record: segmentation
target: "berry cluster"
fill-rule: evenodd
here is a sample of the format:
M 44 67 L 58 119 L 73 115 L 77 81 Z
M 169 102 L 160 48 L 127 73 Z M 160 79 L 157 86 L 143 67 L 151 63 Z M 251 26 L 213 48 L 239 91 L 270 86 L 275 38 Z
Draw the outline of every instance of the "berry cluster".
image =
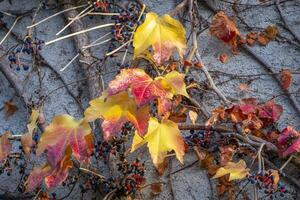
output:
M 94 2 L 93 1 L 93 6 L 95 11 L 97 12 L 98 11 L 104 12 L 108 12 L 108 10 L 111 6 L 111 4 L 107 1 L 98 0 Z
M 30 37 L 26 37 L 23 44 L 22 45 L 17 47 L 14 51 L 10 52 L 8 59 L 10 62 L 10 68 L 14 68 L 18 71 L 20 71 L 21 67 L 22 67 L 24 71 L 27 71 L 29 68 L 29 66 L 25 64 L 25 63 L 21 61 L 20 56 L 21 53 L 29 55 L 35 53 L 40 50 L 41 50 L 42 46 L 44 43 L 44 41 L 36 38 L 34 40 Z
M 209 148 L 210 146 L 211 136 L 210 131 L 206 131 L 202 130 L 195 132 L 194 130 L 190 130 L 190 134 L 184 137 L 186 144 L 188 144 L 190 146 L 196 146 L 198 145 L 202 147 L 203 148 Z
M 128 6 L 128 8 L 126 9 L 119 9 L 118 12 L 121 15 L 113 16 L 112 18 L 115 22 L 115 24 L 113 28 L 112 29 L 112 34 L 114 35 L 114 39 L 118 42 L 123 43 L 129 40 L 131 36 L 131 34 L 134 30 L 135 25 L 137 22 L 139 15 L 140 11 L 140 7 L 137 3 L 133 2 L 131 2 Z
M 121 132 L 118 137 L 113 137 L 111 140 L 107 141 L 98 141 L 96 145 L 95 143 L 95 151 L 94 155 L 97 159 L 99 158 L 103 158 L 105 162 L 107 161 L 110 154 L 117 155 L 117 153 L 122 154 L 124 150 L 123 145 L 128 139 L 128 135 L 133 129 L 131 124 L 126 122 L 121 131 Z
M 264 172 L 260 172 L 256 174 L 252 175 L 248 175 L 247 178 L 249 180 L 251 184 L 255 184 L 259 190 L 264 190 L 264 193 L 271 199 L 276 198 L 276 194 L 278 194 L 282 197 L 288 192 L 284 186 L 283 186 L 279 183 L 275 183 L 275 177 L 272 172 L 271 170 Z

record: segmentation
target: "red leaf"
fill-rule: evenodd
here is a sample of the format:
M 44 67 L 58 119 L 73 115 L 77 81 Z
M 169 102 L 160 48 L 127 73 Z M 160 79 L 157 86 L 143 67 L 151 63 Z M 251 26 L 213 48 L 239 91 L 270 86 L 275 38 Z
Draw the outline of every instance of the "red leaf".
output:
M 121 72 L 114 80 L 110 82 L 108 88 L 108 92 L 109 96 L 116 94 L 127 89 L 128 88 L 130 88 L 132 94 L 135 98 L 136 103 L 139 105 L 143 105 L 154 99 L 159 96 L 162 97 L 166 96 L 167 92 L 158 81 L 155 81 L 142 70 L 140 69 L 125 69 L 121 71 Z
M 227 54 L 221 54 L 219 57 L 220 62 L 222 63 L 226 63 L 228 61 L 228 57 Z
M 300 133 L 293 129 L 292 127 L 288 126 L 288 127 L 284 129 L 281 133 L 278 138 L 278 142 L 279 148 L 280 149 L 279 154 L 281 157 L 285 157 L 289 155 L 300 151 Z
M 258 116 L 265 124 L 275 123 L 274 122 L 278 121 L 283 111 L 283 107 L 277 104 L 276 105 L 274 101 L 269 101 L 259 107 L 259 111 Z

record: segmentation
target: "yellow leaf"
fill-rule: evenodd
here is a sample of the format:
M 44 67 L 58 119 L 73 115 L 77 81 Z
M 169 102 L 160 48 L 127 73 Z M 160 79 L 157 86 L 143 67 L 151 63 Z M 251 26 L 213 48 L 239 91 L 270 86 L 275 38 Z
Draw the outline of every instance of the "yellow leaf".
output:
M 33 108 L 30 118 L 30 123 L 27 125 L 28 131 L 31 135 L 32 134 L 34 130 L 37 126 L 37 123 L 36 123 L 38 119 L 39 115 L 39 111 L 34 109 Z
M 140 137 L 137 133 L 135 133 L 132 144 L 131 151 L 132 152 L 146 143 L 149 149 L 149 151 L 153 162 L 157 169 L 161 163 L 162 164 L 168 152 L 174 150 L 177 158 L 183 164 L 183 157 L 185 153 L 184 148 L 184 142 L 179 129 L 178 128 L 177 124 L 169 120 L 163 119 L 161 123 L 155 118 L 150 118 L 149 122 L 148 131 L 144 138 Z
M 191 110 L 189 112 L 189 117 L 193 124 L 195 124 L 196 121 L 198 117 L 198 114 L 195 112 Z
M 138 108 L 134 100 L 135 99 L 130 98 L 127 92 L 121 92 L 117 94 L 107 97 L 105 92 L 101 97 L 90 101 L 90 107 L 87 108 L 84 114 L 85 116 L 85 120 L 89 122 L 93 121 L 99 118 L 103 119 L 102 127 L 104 134 L 105 139 L 109 139 L 120 131 L 125 122 L 129 121 L 133 123 L 135 127 L 138 131 L 141 136 L 146 132 L 148 124 L 149 114 L 149 106 L 143 106 L 140 108 Z
M 173 18 L 168 15 L 159 16 L 155 13 L 151 12 L 146 15 L 144 23 L 139 26 L 136 31 L 134 35 L 133 41 L 134 51 L 134 56 L 136 57 L 141 54 L 152 45 L 154 52 L 154 59 L 159 66 L 163 62 L 169 59 L 175 47 L 182 58 L 186 47 L 185 30 L 182 24 L 177 20 Z
M 188 98 L 189 98 L 189 96 L 186 90 L 186 86 L 184 81 L 184 77 L 185 75 L 180 73 L 176 71 L 172 71 L 164 76 L 164 79 L 170 87 L 171 91 L 173 95 L 182 95 Z
M 221 177 L 225 175 L 230 174 L 229 179 L 229 181 L 241 179 L 245 178 L 248 174 L 250 169 L 248 169 L 244 160 L 240 160 L 240 161 L 236 163 L 232 162 L 228 162 L 224 167 L 220 167 L 217 171 L 215 175 L 212 177 L 213 179 Z
M 21 139 L 21 143 L 24 151 L 27 156 L 30 154 L 31 147 L 36 143 L 32 140 L 32 135 L 37 126 L 37 122 L 39 115 L 39 111 L 34 109 L 33 108 L 30 118 L 30 123 L 28 124 L 27 125 L 28 132 L 26 134 L 22 135 Z

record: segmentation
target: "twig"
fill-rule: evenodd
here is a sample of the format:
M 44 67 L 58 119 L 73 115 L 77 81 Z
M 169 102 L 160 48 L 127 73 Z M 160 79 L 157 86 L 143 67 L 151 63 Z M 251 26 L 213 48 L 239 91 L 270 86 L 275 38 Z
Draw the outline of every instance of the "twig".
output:
M 292 159 L 296 157 L 293 155 L 291 155 L 287 161 L 280 167 L 279 171 L 281 174 L 283 170 Z
M 82 29 L 78 31 L 71 34 L 66 35 L 52 40 L 47 42 L 45 42 L 46 47 L 48 45 L 64 39 L 75 36 L 81 34 L 95 30 L 102 28 L 109 27 L 109 26 L 113 26 L 116 24 L 112 23 L 107 23 L 109 24 L 104 24 L 100 25 L 90 28 L 82 30 Z
M 75 21 L 81 18 L 81 17 L 84 13 L 85 12 L 93 6 L 94 5 L 90 5 L 83 10 L 74 18 L 66 25 L 59 31 L 55 34 L 58 35 L 60 34 L 67 28 Z
M 88 4 L 84 4 L 84 5 L 77 6 L 75 7 L 71 7 L 69 8 L 56 13 L 38 22 L 29 26 L 27 26 L 27 28 L 31 28 L 36 26 L 50 19 L 63 13 L 66 12 L 80 8 L 84 7 Z
M 21 16 L 20 16 L 16 18 L 13 24 L 2 40 L 0 41 L 0 45 L 2 45 L 2 44 L 6 39 L 9 35 L 19 20 L 19 19 L 23 17 Z
M 93 58 L 91 53 L 88 49 L 84 51 L 80 51 L 83 46 L 87 46 L 89 43 L 88 37 L 85 33 L 88 31 L 94 30 L 100 27 L 105 27 L 112 26 L 115 24 L 111 24 L 101 25 L 84 30 L 84 28 L 83 23 L 79 20 L 76 21 L 70 25 L 71 31 L 74 32 L 67 37 L 74 36 L 76 36 L 74 38 L 75 44 L 77 51 L 82 53 L 79 56 L 79 60 L 80 60 L 84 61 L 80 63 L 80 65 L 83 70 L 86 77 L 88 77 L 92 74 L 97 74 L 98 71 L 96 67 L 91 65 L 93 62 Z M 92 77 L 87 80 L 90 100 L 98 96 L 102 91 L 102 85 L 101 78 L 101 74 L 100 76 L 99 74 Z M 71 10 L 65 13 L 64 14 L 66 19 L 75 17 L 79 14 L 76 10 Z M 62 2 L 64 9 L 69 9 L 67 8 L 73 7 L 73 1 L 71 0 L 65 0 Z M 79 33 L 80 35 L 77 34 Z
M 107 178 L 102 175 L 98 173 L 82 167 L 78 168 L 82 171 L 90 173 L 102 179 L 106 179 Z
M 171 11 L 169 13 L 170 16 L 176 16 L 181 10 L 187 6 L 188 2 L 188 0 L 184 0 L 179 4 Z
M 297 35 L 297 34 L 289 24 L 284 16 L 282 11 L 281 8 L 280 4 L 280 0 L 276 0 L 276 7 L 283 22 L 286 28 L 293 36 L 298 42 L 299 44 L 300 42 L 300 36 Z

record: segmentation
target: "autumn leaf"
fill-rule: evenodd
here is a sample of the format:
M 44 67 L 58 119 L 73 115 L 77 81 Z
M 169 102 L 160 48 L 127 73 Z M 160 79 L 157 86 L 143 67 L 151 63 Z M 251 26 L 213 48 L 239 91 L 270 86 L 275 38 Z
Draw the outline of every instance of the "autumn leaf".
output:
M 205 125 L 209 127 L 215 124 L 217 121 L 222 120 L 225 118 L 225 113 L 226 115 L 224 107 L 220 106 L 221 107 L 218 107 L 212 110 L 212 114 L 210 118 L 209 118 L 205 124 Z
M 220 62 L 224 64 L 225 63 L 228 61 L 228 57 L 227 54 L 221 54 L 219 57 Z
M 282 85 L 285 90 L 289 90 L 288 89 L 290 86 L 292 82 L 292 75 L 290 70 L 288 69 L 283 69 L 283 71 L 282 69 L 280 73 L 281 83 Z
M 30 192 L 37 188 L 44 180 L 48 189 L 50 189 L 59 185 L 67 178 L 69 169 L 73 166 L 73 163 L 71 159 L 72 150 L 71 149 L 69 145 L 68 147 L 64 153 L 62 160 L 59 161 L 56 166 L 52 166 L 51 164 L 47 162 L 41 166 L 35 167 L 31 173 L 30 174 L 25 184 L 27 193 L 28 192 Z
M 173 71 L 163 76 L 156 77 L 154 80 L 141 69 L 123 69 L 117 77 L 109 83 L 108 90 L 108 96 L 110 96 L 126 90 L 129 88 L 135 100 L 138 105 L 143 105 L 157 98 L 166 99 L 171 99 L 175 95 L 181 95 L 189 97 L 186 91 L 186 86 L 184 82 L 184 75 L 176 71 Z
M 232 158 L 235 152 L 234 148 L 231 146 L 221 146 L 223 147 L 219 147 L 220 153 L 220 165 L 222 166 L 226 165 L 229 161 L 231 161 Z
M 137 104 L 139 105 L 143 105 L 149 102 L 157 97 L 164 97 L 168 95 L 171 99 L 171 93 L 168 92 L 165 88 L 169 86 L 164 86 L 164 89 L 160 81 L 155 81 L 147 74 L 141 69 L 123 69 L 117 77 L 109 83 L 108 90 L 107 89 L 109 97 L 110 96 L 126 90 L 130 87 L 131 93 L 134 97 Z
M 162 183 L 155 183 L 151 184 L 151 193 L 156 196 L 157 195 L 159 195 L 162 191 Z
M 265 34 L 259 34 L 257 40 L 260 45 L 265 46 L 269 43 L 270 40 L 269 39 Z
M 149 122 L 148 131 L 144 138 L 140 137 L 137 133 L 134 136 L 131 149 L 131 153 L 143 145 L 147 143 L 148 148 L 153 162 L 157 169 L 161 163 L 163 163 L 166 157 L 168 152 L 174 150 L 177 158 L 183 164 L 183 157 L 185 153 L 184 151 L 185 147 L 183 139 L 179 130 L 177 124 L 169 120 L 163 119 L 160 124 L 156 118 L 150 118 Z
M 215 175 L 212 177 L 213 179 L 221 177 L 228 174 L 230 175 L 229 177 L 229 181 L 242 179 L 246 177 L 249 173 L 250 169 L 248 169 L 246 164 L 244 160 L 240 160 L 240 161 L 236 163 L 232 162 L 228 162 L 224 167 L 220 167 L 217 171 Z
M 279 154 L 281 157 L 285 157 L 289 155 L 300 151 L 300 133 L 290 126 L 289 126 L 282 130 L 282 131 L 279 135 L 277 140 L 278 142 L 279 150 Z
M 30 122 L 27 126 L 28 132 L 21 136 L 21 142 L 23 149 L 25 153 L 25 155 L 29 155 L 31 148 L 35 143 L 32 139 L 32 135 L 37 126 L 37 122 L 39 115 L 39 111 L 33 109 L 30 118 Z
M 271 40 L 273 40 L 277 37 L 278 33 L 278 28 L 274 25 L 269 25 L 264 31 L 267 37 Z
M 10 132 L 6 132 L 3 134 L 2 135 L 0 139 L 0 161 L 1 163 L 4 159 L 8 158 L 7 157 L 10 153 L 12 149 L 12 146 L 10 141 L 9 140 L 9 136 L 10 138 L 11 134 Z
M 87 108 L 84 114 L 86 121 L 91 122 L 99 118 L 103 119 L 102 128 L 104 132 L 104 139 L 108 140 L 119 132 L 124 124 L 129 121 L 134 125 L 140 135 L 142 136 L 146 133 L 148 125 L 148 120 L 150 116 L 149 111 L 149 106 L 146 105 L 138 108 L 134 100 L 130 98 L 127 92 L 123 92 L 107 97 L 106 92 L 100 97 L 91 101 L 90 102 L 90 107 Z
M 91 129 L 88 123 L 84 120 L 78 121 L 72 117 L 66 114 L 63 115 L 55 116 L 49 126 L 47 126 L 41 137 L 36 150 L 38 156 L 46 150 L 47 160 L 52 167 L 57 165 L 57 164 L 63 157 L 66 150 L 69 145 L 73 152 L 73 154 L 79 161 L 88 162 L 91 154 L 93 150 L 93 141 Z
M 167 60 L 168 60 L 175 48 L 176 48 L 181 58 L 182 58 L 186 47 L 185 30 L 182 24 L 177 20 L 173 18 L 168 15 L 159 16 L 155 13 L 151 12 L 147 14 L 144 23 L 139 26 L 134 34 L 133 42 L 134 50 L 134 56 L 136 57 L 152 46 L 154 53 L 154 59 L 157 64 L 160 65 Z
M 8 101 L 4 103 L 5 117 L 5 119 L 7 119 L 13 115 L 18 109 L 16 105 L 12 102 L 10 101 Z
M 209 29 L 211 34 L 220 40 L 221 40 L 232 47 L 235 52 L 237 45 L 237 39 L 240 34 L 239 31 L 236 26 L 235 22 L 230 19 L 223 11 L 219 11 L 216 15 L 213 16 L 212 22 Z
M 195 124 L 197 120 L 198 116 L 199 115 L 195 112 L 191 110 L 189 112 L 189 117 L 193 124 Z

